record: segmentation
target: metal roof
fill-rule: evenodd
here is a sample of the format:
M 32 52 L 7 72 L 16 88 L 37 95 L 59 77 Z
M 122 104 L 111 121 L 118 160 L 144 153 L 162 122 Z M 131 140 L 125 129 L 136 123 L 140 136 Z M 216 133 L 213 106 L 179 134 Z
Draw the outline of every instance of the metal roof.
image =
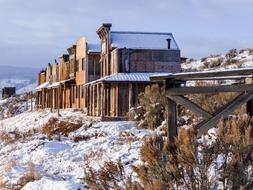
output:
M 117 48 L 122 48 L 143 49 L 159 49 L 168 50 L 168 43 L 167 39 L 171 39 L 171 49 L 179 49 L 179 48 L 172 34 L 170 33 L 162 33 L 142 32 L 125 32 L 111 31 L 110 34 L 111 46 Z
M 88 43 L 87 45 L 88 49 L 88 53 L 97 53 L 101 52 L 101 45 L 99 44 L 94 44 Z
M 46 82 L 42 84 L 35 88 L 35 90 L 39 91 L 39 90 L 47 88 L 49 86 L 49 82 Z

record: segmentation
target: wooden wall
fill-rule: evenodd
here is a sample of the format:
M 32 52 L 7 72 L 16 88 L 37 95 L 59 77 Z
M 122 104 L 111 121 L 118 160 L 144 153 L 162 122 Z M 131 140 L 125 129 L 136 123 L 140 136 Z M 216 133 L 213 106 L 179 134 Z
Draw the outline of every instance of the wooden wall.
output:
M 111 69 L 112 73 L 127 72 L 180 72 L 181 68 L 180 61 L 180 50 L 149 50 L 129 49 L 116 49 L 111 52 Z

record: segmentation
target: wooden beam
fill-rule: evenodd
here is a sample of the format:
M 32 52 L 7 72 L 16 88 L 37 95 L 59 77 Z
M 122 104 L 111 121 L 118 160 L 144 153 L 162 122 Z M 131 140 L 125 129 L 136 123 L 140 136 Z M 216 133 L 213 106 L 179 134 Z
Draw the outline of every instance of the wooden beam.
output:
M 248 115 L 252 117 L 253 115 L 253 99 L 252 99 L 248 101 L 246 105 L 247 113 Z
M 237 108 L 240 106 L 253 98 L 253 92 L 251 91 L 252 92 L 243 93 L 238 96 L 233 100 L 229 103 L 224 106 L 219 110 L 213 114 L 214 116 L 208 120 L 206 120 L 197 125 L 198 131 L 198 136 L 200 136 L 205 133 L 210 129 L 214 127 L 218 123 L 221 118 L 225 118 L 230 114 Z
M 132 83 L 129 83 L 129 111 L 130 109 L 133 105 L 133 90 Z
M 209 113 L 196 104 L 194 103 L 190 100 L 182 96 L 169 96 L 169 98 L 178 104 L 179 104 L 183 106 L 191 111 L 196 114 L 204 118 L 204 119 L 208 119 L 213 117 L 212 114 Z
M 166 91 L 166 95 L 170 96 L 175 95 L 181 95 L 194 94 L 207 93 L 211 93 L 230 92 L 237 92 L 252 91 L 253 89 L 253 84 L 233 84 L 235 85 L 230 85 L 212 86 L 201 86 L 185 87 L 167 88 Z
M 97 84 L 97 96 L 96 100 L 97 98 L 96 109 L 97 107 L 96 112 L 96 116 L 99 116 L 101 112 L 100 109 L 100 97 L 101 95 L 100 90 L 100 86 L 101 85 Z
M 167 125 L 168 129 L 168 136 L 169 142 L 174 142 L 175 138 L 177 135 L 177 118 L 176 107 L 176 103 L 172 100 L 169 98 L 168 99 L 168 114 L 167 118 L 168 126 Z
M 100 114 L 102 118 L 104 115 L 104 107 L 105 109 L 104 102 L 105 104 L 104 99 L 105 94 L 104 91 L 104 85 L 102 82 L 101 89 L 101 114 Z
M 192 78 L 190 79 L 196 78 L 215 77 L 220 77 L 233 76 L 252 75 L 253 75 L 253 69 L 247 69 L 243 68 L 245 69 L 235 69 L 220 71 L 211 71 L 193 72 L 183 72 L 171 74 L 171 73 L 155 76 L 151 76 L 150 79 L 154 81 L 168 80 L 172 79 L 177 80 L 177 79 L 181 80 L 187 78 Z

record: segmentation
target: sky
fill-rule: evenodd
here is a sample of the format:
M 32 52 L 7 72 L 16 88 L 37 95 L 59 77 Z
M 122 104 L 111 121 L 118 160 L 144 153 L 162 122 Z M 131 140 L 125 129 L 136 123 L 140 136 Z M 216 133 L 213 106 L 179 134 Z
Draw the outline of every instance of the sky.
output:
M 33 67 L 40 68 L 45 67 L 48 62 L 53 62 L 55 58 L 64 53 L 68 47 L 75 43 L 78 38 L 85 35 L 90 43 L 100 43 L 95 30 L 103 23 L 112 23 L 112 30 L 159 32 L 172 32 L 181 50 L 181 55 L 185 57 L 194 58 L 199 58 L 214 54 L 221 54 L 233 48 L 241 49 L 246 48 L 253 48 L 253 0 L 123 0 L 29 0 L 0 0 L 0 65 L 5 65 L 25 67 Z

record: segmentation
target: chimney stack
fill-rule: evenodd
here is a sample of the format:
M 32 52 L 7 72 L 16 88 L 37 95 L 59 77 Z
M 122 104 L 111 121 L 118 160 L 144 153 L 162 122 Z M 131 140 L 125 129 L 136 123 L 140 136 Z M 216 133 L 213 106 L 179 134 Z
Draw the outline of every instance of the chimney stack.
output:
M 103 23 L 103 27 L 107 28 L 109 31 L 112 25 L 111 23 Z
M 170 38 L 166 39 L 167 41 L 167 45 L 168 49 L 171 49 L 171 39 Z

